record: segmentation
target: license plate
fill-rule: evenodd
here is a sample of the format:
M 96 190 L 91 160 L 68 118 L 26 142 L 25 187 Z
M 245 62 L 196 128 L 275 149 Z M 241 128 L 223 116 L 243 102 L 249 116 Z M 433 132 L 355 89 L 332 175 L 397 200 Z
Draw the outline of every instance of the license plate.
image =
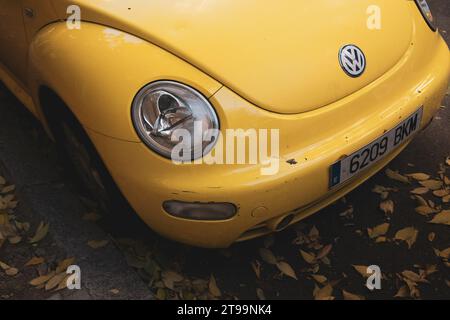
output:
M 403 142 L 409 138 L 419 130 L 423 113 L 423 106 L 413 114 L 394 128 L 371 143 L 347 157 L 338 161 L 331 166 L 330 173 L 330 188 L 335 187 L 345 182 L 363 170 L 371 166 L 386 156 L 390 153 Z

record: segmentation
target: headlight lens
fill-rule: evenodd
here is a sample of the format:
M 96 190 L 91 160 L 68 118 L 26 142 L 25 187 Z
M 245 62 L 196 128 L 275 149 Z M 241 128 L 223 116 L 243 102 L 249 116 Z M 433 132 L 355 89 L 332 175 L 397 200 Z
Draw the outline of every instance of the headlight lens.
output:
M 434 19 L 429 6 L 426 0 L 415 0 L 415 1 L 423 16 L 427 23 L 433 31 L 436 31 L 436 28 Z
M 174 159 L 172 152 L 177 144 L 184 143 L 184 149 L 188 154 L 177 154 L 175 160 L 183 159 L 184 161 L 197 159 L 208 153 L 216 144 L 219 125 L 218 118 L 212 106 L 204 96 L 192 88 L 177 82 L 169 81 L 158 81 L 145 86 L 135 97 L 132 108 L 132 117 L 135 128 L 140 137 L 150 148 L 166 158 Z M 191 135 L 189 139 L 180 138 L 181 133 L 183 138 L 187 132 Z

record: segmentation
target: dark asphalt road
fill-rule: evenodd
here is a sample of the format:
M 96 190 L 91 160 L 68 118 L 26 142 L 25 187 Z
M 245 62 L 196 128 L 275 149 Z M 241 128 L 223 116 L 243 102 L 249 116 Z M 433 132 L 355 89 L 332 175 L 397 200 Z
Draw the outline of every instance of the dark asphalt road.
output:
M 422 217 L 414 216 L 415 203 L 410 199 L 409 189 L 389 179 L 381 172 L 346 197 L 347 204 L 341 203 L 328 207 L 300 224 L 309 228 L 314 225 L 319 229 L 323 242 L 333 244 L 332 267 L 324 267 L 323 273 L 330 279 L 341 279 L 344 274 L 349 276 L 341 281 L 341 285 L 353 292 L 368 296 L 367 290 L 362 287 L 362 281 L 352 273 L 351 264 L 379 264 L 387 274 L 395 274 L 418 264 L 435 263 L 434 253 L 426 238 L 429 232 L 436 232 L 438 236 L 433 246 L 444 248 L 450 245 L 448 226 L 429 226 L 423 223 Z M 260 280 L 256 279 L 249 263 L 258 258 L 258 249 L 263 246 L 264 238 L 236 245 L 228 250 L 204 250 L 192 248 L 170 242 L 155 235 L 136 219 L 125 214 L 101 220 L 100 226 L 103 230 L 92 229 L 78 241 L 71 231 L 71 240 L 79 243 L 77 255 L 92 257 L 92 253 L 80 246 L 87 238 L 105 237 L 105 232 L 116 238 L 123 237 L 137 239 L 143 242 L 163 267 L 176 269 L 192 278 L 207 279 L 212 272 L 218 280 L 218 285 L 229 296 L 254 299 L 256 288 L 262 288 L 268 298 L 310 299 L 313 288 L 312 282 L 303 277 L 299 281 L 277 280 L 276 271 L 267 266 L 263 266 L 263 275 Z M 54 203 L 60 194 L 56 187 L 48 182 L 55 181 L 61 183 L 61 174 L 54 174 L 54 168 L 59 168 L 53 148 L 37 122 L 16 106 L 18 102 L 9 97 L 0 100 L 0 114 L 9 116 L 0 118 L 0 157 L 13 177 L 26 189 L 33 188 L 39 201 L 33 201 L 45 207 L 48 201 Z M 448 96 L 442 105 L 449 107 L 441 109 L 433 124 L 415 139 L 388 167 L 404 172 L 424 172 L 434 175 L 443 161 L 450 154 L 450 100 Z M 416 245 L 410 250 L 390 244 L 374 244 L 359 235 L 359 231 L 384 222 L 385 218 L 379 209 L 379 198 L 370 191 L 375 184 L 398 187 L 400 191 L 392 195 L 395 205 L 395 213 L 390 220 L 393 230 L 413 225 L 419 229 L 419 238 Z M 299 248 L 291 244 L 295 234 L 294 227 L 275 236 L 272 249 L 277 255 L 283 256 L 297 271 L 305 267 L 299 256 Z M 428 0 L 431 4 L 444 37 L 449 41 L 450 23 L 450 2 L 446 0 Z M 441 274 L 432 281 L 433 286 L 423 288 L 422 293 L 425 298 L 450 298 L 450 291 L 443 281 L 445 276 Z M 117 262 L 121 269 L 118 273 L 113 270 L 109 277 L 117 277 L 127 272 L 124 259 L 112 248 L 98 258 Z M 63 248 L 73 252 L 73 243 L 68 243 L 64 238 L 64 219 L 53 220 L 57 227 L 56 242 Z M 395 280 L 391 279 L 380 292 L 370 293 L 371 298 L 392 298 L 397 289 Z M 76 207 L 82 204 L 69 204 L 76 199 L 76 194 L 65 187 L 64 197 L 69 197 L 71 201 L 57 199 L 62 208 Z M 350 221 L 343 221 L 338 214 L 347 208 L 349 204 L 353 205 L 355 218 Z M 130 275 L 128 289 L 136 287 L 142 298 L 143 282 Z M 96 265 L 92 259 L 89 267 L 96 274 L 101 273 L 107 264 Z M 71 218 L 70 223 L 76 225 L 75 230 L 85 230 L 84 222 Z M 121 281 L 124 286 L 125 295 L 129 292 L 126 285 Z M 23 146 L 17 147 L 17 136 Z M 41 147 L 31 147 L 36 143 Z M 99 281 L 96 285 L 106 284 Z M 72 217 L 78 213 L 71 212 Z

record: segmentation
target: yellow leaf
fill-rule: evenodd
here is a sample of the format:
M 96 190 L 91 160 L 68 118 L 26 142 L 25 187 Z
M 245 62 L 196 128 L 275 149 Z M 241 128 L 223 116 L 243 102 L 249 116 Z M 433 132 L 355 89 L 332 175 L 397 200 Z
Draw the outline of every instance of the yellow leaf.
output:
M 408 287 L 406 286 L 402 286 L 398 291 L 396 295 L 393 297 L 400 298 L 405 298 L 410 296 L 410 292 Z
M 15 190 L 15 185 L 8 185 L 10 186 L 6 186 L 1 189 L 1 193 L 4 194 L 11 192 Z
M 47 235 L 49 228 L 49 224 L 44 224 L 46 223 L 41 222 L 36 231 L 34 236 L 28 241 L 31 243 L 36 243 L 42 240 Z
M 295 272 L 291 266 L 287 263 L 282 261 L 276 264 L 277 267 L 283 274 L 296 280 L 298 280 L 298 279 Z
M 66 278 L 67 274 L 64 272 L 57 274 L 50 279 L 48 281 L 45 286 L 45 290 L 47 291 L 56 288 L 60 283 L 62 281 Z
M 448 190 L 442 189 L 441 190 L 437 190 L 433 191 L 433 194 L 437 197 L 443 198 L 444 197 L 448 195 L 449 195 L 450 192 Z
M 443 182 L 438 180 L 428 180 L 424 181 L 421 181 L 419 182 L 422 186 L 432 190 L 437 190 L 442 188 L 443 184 Z
M 316 256 L 315 258 L 314 254 L 306 252 L 302 250 L 300 250 L 300 252 L 303 258 L 307 263 L 312 264 L 316 263 Z
M 66 272 L 67 268 L 75 263 L 75 258 L 73 257 L 62 260 L 62 261 L 59 262 L 57 267 L 55 271 L 58 274 L 62 272 Z
M 213 295 L 215 297 L 220 297 L 222 294 L 220 290 L 217 285 L 216 280 L 214 276 L 215 275 L 211 275 L 209 283 L 209 290 L 212 296 Z
M 332 298 L 333 287 L 329 284 L 327 284 L 327 285 L 321 288 L 322 289 L 315 290 L 314 296 L 315 300 L 331 300 L 335 298 L 333 296 Z
M 442 211 L 436 215 L 434 217 L 429 223 L 438 224 L 450 225 L 450 210 L 444 210 Z
M 109 242 L 109 240 L 91 240 L 87 242 L 88 246 L 94 249 L 98 249 L 106 246 Z
M 362 265 L 353 265 L 354 269 L 362 276 L 365 278 L 367 278 L 371 275 L 368 273 L 367 272 L 368 266 Z
M 416 188 L 410 191 L 412 194 L 421 195 L 428 193 L 430 190 L 428 188 L 424 187 L 418 187 L 420 188 Z
M 33 286 L 39 286 L 45 283 L 55 275 L 55 272 L 53 271 L 49 273 L 49 274 L 38 277 L 30 281 L 29 284 Z
M 431 177 L 427 174 L 423 173 L 415 173 L 411 174 L 407 174 L 406 176 L 410 177 L 416 180 L 421 181 L 427 180 Z
M 19 269 L 15 268 L 12 267 L 7 269 L 6 268 L 5 273 L 9 276 L 13 276 L 17 275 L 19 271 L 17 270 Z
M 384 223 L 372 228 L 374 229 L 368 228 L 368 234 L 371 239 L 373 239 L 386 234 L 388 231 L 390 224 L 388 223 Z
M 410 183 L 409 179 L 405 176 L 402 175 L 397 172 L 390 169 L 386 169 L 386 175 L 391 179 L 405 183 L 409 184 Z
M 416 242 L 418 234 L 418 230 L 412 227 L 408 227 L 400 230 L 396 233 L 394 238 L 397 240 L 401 240 L 407 242 L 409 249 L 410 249 L 415 242 Z
M 317 282 L 321 284 L 323 284 L 327 282 L 327 278 L 325 276 L 321 275 L 314 275 L 314 274 L 310 276 Z
M 19 236 L 15 236 L 8 238 L 8 241 L 12 244 L 17 244 L 21 242 L 22 238 Z
M 345 301 L 346 300 L 364 300 L 366 299 L 362 296 L 351 293 L 346 291 L 347 290 L 342 290 L 343 296 Z
M 318 254 L 316 258 L 318 260 L 319 260 L 325 257 L 330 253 L 333 246 L 330 244 L 322 248 L 322 249 Z
M 33 266 L 41 264 L 45 261 L 44 258 L 40 257 L 34 257 L 30 259 L 25 265 L 26 267 L 29 266 Z
M 380 209 L 386 214 L 393 214 L 394 212 L 394 202 L 391 200 L 387 200 L 380 203 Z
M 429 215 L 437 212 L 436 211 L 436 210 L 428 206 L 420 206 L 416 208 L 415 207 L 415 211 L 420 214 L 423 215 Z
M 265 262 L 269 264 L 275 265 L 277 264 L 277 260 L 273 253 L 268 249 L 264 248 L 260 248 L 259 251 L 261 257 Z

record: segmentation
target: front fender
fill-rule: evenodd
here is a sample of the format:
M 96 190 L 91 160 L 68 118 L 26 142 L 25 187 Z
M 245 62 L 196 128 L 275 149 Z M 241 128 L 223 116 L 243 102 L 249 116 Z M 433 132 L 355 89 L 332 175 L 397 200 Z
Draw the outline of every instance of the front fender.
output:
M 135 95 L 145 85 L 153 81 L 164 79 L 179 81 L 197 89 L 208 98 L 220 89 L 221 85 L 185 61 L 146 41 L 121 31 L 93 23 L 83 22 L 79 30 L 69 30 L 64 22 L 58 22 L 47 26 L 36 35 L 30 45 L 30 74 L 33 98 L 38 102 L 39 90 L 44 85 L 55 91 L 71 110 L 83 126 L 102 134 L 127 141 L 140 141 L 132 125 L 130 108 Z

